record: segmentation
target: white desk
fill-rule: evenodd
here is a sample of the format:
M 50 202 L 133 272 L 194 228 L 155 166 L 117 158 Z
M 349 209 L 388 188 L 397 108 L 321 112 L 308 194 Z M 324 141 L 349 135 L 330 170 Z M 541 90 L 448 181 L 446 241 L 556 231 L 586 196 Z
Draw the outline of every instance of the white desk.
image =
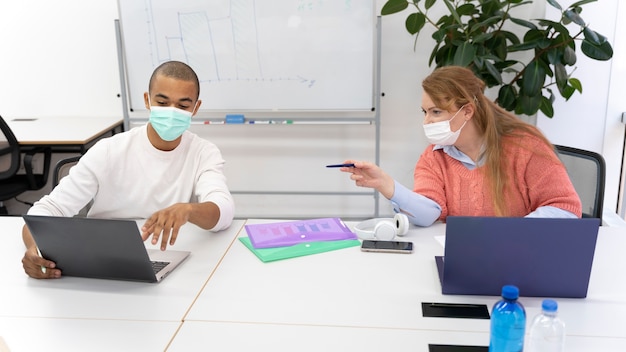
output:
M 24 273 L 21 262 L 24 252 L 24 247 L 21 237 L 22 217 L 0 217 L 3 231 L 3 241 L 0 247 L 0 265 L 3 269 L 0 293 L 0 320 L 4 317 L 60 318 L 181 322 L 184 316 L 220 261 L 245 221 L 238 220 L 227 230 L 217 233 L 210 233 L 190 224 L 184 225 L 173 249 L 189 250 L 193 253 L 184 263 L 160 283 L 152 284 L 133 282 L 66 277 L 56 280 L 38 280 L 30 278 Z M 150 243 L 146 242 L 147 247 L 153 247 Z
M 232 329 L 232 324 L 253 324 L 256 328 L 268 326 L 301 326 L 302 332 L 301 339 L 308 335 L 306 327 L 352 328 L 387 330 L 450 331 L 462 333 L 481 333 L 483 346 L 488 343 L 489 320 L 438 318 L 425 318 L 421 316 L 421 302 L 484 303 L 491 309 L 498 297 L 441 295 L 434 255 L 443 255 L 443 248 L 433 237 L 444 233 L 445 225 L 438 224 L 429 228 L 413 228 L 405 238 L 415 243 L 415 253 L 409 255 L 360 252 L 358 247 L 271 263 L 262 263 L 238 241 L 232 247 L 188 314 L 174 345 L 185 346 L 185 336 L 191 336 L 187 343 L 192 343 L 194 335 L 199 339 L 205 338 L 186 331 L 192 329 L 203 330 L 200 323 L 214 323 L 225 329 Z M 588 297 L 584 299 L 558 299 L 560 315 L 566 322 L 568 336 L 577 336 L 586 341 L 594 341 L 600 338 L 617 341 L 614 346 L 626 347 L 626 333 L 622 317 L 626 317 L 626 279 L 622 276 L 616 277 L 615 270 L 626 266 L 623 250 L 626 246 L 626 233 L 624 229 L 603 227 L 600 231 Z M 529 322 L 539 312 L 542 299 L 522 297 L 521 301 L 526 307 Z M 447 343 L 433 339 L 422 342 Z
M 212 235 L 191 225 L 185 227 L 175 247 L 192 250 L 192 257 L 160 284 L 150 284 L 65 277 L 59 280 L 33 280 L 24 275 L 20 261 L 24 250 L 20 235 L 23 222 L 19 217 L 0 217 L 4 240 L 0 248 L 0 262 L 3 268 L 0 295 L 0 333 L 13 352 L 41 349 L 71 351 L 96 350 L 169 351 L 295 351 L 428 351 L 428 344 L 488 345 L 489 320 L 439 318 L 422 318 L 420 302 L 484 303 L 490 308 L 499 297 L 442 295 L 433 256 L 443 254 L 443 248 L 434 238 L 446 229 L 441 223 L 429 228 L 413 228 L 405 239 L 415 242 L 415 254 L 362 253 L 357 247 L 264 264 L 235 238 L 245 235 L 244 221 L 236 221 L 228 231 Z M 626 265 L 626 229 L 601 227 L 588 297 L 584 299 L 558 299 L 560 314 L 567 324 L 566 350 L 571 352 L 586 351 L 626 351 L 626 332 L 623 328 L 626 314 L 626 280 L 620 273 Z M 529 319 L 539 312 L 541 299 L 522 297 Z
M 348 327 L 282 324 L 255 324 L 243 323 L 185 321 L 167 351 L 172 352 L 207 351 L 211 350 L 240 352 L 241 351 L 270 352 L 331 352 L 359 351 L 366 352 L 428 352 L 428 344 L 488 346 L 489 332 L 474 332 L 462 331 L 394 329 Z M 626 339 L 603 337 L 567 336 L 566 341 L 565 352 L 621 352 L 626 351 Z
M 99 352 L 121 351 L 146 352 L 164 351 L 182 322 L 111 320 L 70 319 L 38 318 L 0 317 L 0 336 L 2 336 L 11 352 L 49 351 L 80 352 Z
M 40 117 L 36 118 L 24 118 L 6 119 L 7 123 L 13 132 L 20 145 L 25 147 L 44 146 L 51 146 L 55 152 L 78 152 L 82 154 L 96 141 L 100 138 L 106 135 L 123 129 L 123 119 L 119 117 Z

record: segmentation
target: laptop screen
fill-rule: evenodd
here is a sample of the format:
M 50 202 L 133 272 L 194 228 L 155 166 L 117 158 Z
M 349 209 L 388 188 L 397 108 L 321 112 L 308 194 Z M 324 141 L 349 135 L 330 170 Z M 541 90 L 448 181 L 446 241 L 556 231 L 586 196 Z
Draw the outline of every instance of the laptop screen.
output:
M 502 286 L 510 284 L 520 287 L 520 296 L 559 297 L 586 297 L 600 221 L 594 218 L 579 219 L 530 218 L 478 217 L 447 217 L 446 228 L 445 255 L 441 263 L 442 293 L 447 294 L 500 295 Z
M 161 276 L 155 275 L 152 260 L 165 261 L 174 266 L 167 269 L 168 273 L 190 253 L 185 251 L 156 251 L 162 258 L 150 258 L 140 234 L 137 223 L 132 220 L 123 220 L 69 217 L 38 216 L 24 215 L 23 217 L 38 247 L 45 258 L 54 261 L 64 276 L 72 276 L 150 282 L 157 282 Z

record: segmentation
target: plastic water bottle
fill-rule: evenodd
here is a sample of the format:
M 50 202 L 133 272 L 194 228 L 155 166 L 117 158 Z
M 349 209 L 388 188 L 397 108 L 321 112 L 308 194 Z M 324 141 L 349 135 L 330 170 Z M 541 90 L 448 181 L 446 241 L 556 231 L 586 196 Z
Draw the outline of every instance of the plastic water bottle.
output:
M 502 299 L 494 304 L 492 311 L 491 318 L 490 343 L 489 348 L 489 352 L 520 352 L 523 350 L 526 320 L 526 314 L 523 305 L 518 301 L 519 293 L 519 289 L 515 286 L 511 285 L 507 285 L 502 287 Z
M 565 328 L 565 324 L 557 315 L 558 306 L 556 301 L 547 299 L 542 302 L 542 312 L 534 318 L 530 328 L 528 347 L 528 352 L 561 352 L 564 350 Z

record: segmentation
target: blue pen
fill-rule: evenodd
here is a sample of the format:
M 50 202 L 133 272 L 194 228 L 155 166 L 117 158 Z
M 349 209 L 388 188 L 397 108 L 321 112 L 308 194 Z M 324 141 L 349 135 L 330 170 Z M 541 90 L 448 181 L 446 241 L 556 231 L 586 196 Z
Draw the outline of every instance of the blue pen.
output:
M 347 164 L 336 164 L 326 165 L 327 168 L 332 168 L 349 167 L 355 167 L 355 164 L 353 163 L 349 163 Z

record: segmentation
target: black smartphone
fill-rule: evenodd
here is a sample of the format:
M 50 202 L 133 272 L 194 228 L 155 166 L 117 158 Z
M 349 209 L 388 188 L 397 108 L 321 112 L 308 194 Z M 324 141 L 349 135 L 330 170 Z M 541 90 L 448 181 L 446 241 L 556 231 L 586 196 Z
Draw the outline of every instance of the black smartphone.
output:
M 361 247 L 361 250 L 367 252 L 376 252 L 399 253 L 413 253 L 413 243 L 404 241 L 393 241 L 371 240 L 363 240 Z

